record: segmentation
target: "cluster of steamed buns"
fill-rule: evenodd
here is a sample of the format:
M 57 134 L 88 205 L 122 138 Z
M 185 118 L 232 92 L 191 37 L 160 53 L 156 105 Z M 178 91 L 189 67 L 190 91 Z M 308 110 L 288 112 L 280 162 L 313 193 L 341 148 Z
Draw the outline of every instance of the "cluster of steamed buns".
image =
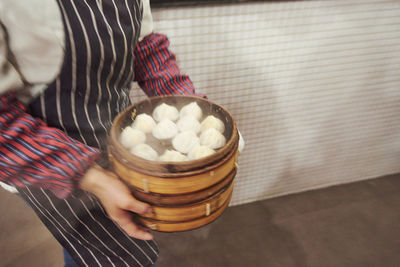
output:
M 131 126 L 128 126 L 121 132 L 120 139 L 121 144 L 133 154 L 144 159 L 155 161 L 161 161 L 176 162 L 200 159 L 215 153 L 215 151 L 225 145 L 226 139 L 223 134 L 225 130 L 225 126 L 223 122 L 215 116 L 211 115 L 202 120 L 203 112 L 195 101 L 182 107 L 180 111 L 175 107 L 164 103 L 156 107 L 153 112 L 152 116 L 144 113 L 137 115 Z M 156 149 L 150 145 L 154 143 L 154 138 L 157 139 L 158 143 L 163 144 L 163 147 Z M 160 156 L 156 150 L 163 151 Z

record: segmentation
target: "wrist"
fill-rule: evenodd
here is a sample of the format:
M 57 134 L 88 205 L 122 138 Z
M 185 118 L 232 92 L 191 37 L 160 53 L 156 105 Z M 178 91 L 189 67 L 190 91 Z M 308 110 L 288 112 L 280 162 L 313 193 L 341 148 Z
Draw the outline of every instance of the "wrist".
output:
M 93 193 L 96 193 L 99 189 L 100 191 L 102 184 L 103 186 L 102 180 L 104 180 L 104 178 L 102 174 L 101 167 L 96 164 L 94 164 L 85 174 L 80 181 L 79 184 L 80 189 Z

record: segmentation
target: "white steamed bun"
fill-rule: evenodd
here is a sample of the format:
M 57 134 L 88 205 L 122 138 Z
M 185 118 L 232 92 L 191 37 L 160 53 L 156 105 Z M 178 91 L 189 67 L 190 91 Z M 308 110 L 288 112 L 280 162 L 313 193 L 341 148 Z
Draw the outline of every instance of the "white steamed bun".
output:
M 188 115 L 192 115 L 193 116 L 198 120 L 200 120 L 203 114 L 201 109 L 196 102 L 190 102 L 192 103 L 188 104 L 181 108 L 180 113 L 180 117 L 182 118 Z
M 167 150 L 157 159 L 160 161 L 178 162 L 182 161 L 186 161 L 187 159 L 187 157 L 183 154 L 177 151 L 173 150 Z
M 213 149 L 217 149 L 220 148 L 225 145 L 226 141 L 226 140 L 225 136 L 220 133 L 219 131 L 214 128 L 210 128 L 206 130 L 200 135 L 200 144 L 208 147 Z
M 153 129 L 152 133 L 154 137 L 160 140 L 163 140 L 173 138 L 178 132 L 178 128 L 174 122 L 168 119 L 164 119 L 156 125 Z
M 198 120 L 193 116 L 192 115 L 188 115 L 184 117 L 179 119 L 179 120 L 177 123 L 178 128 L 180 132 L 189 131 L 193 131 L 197 134 L 200 130 L 200 124 Z
M 215 150 L 212 149 L 206 146 L 203 146 L 199 145 L 195 147 L 188 153 L 188 159 L 191 160 L 196 160 L 201 158 L 206 157 L 215 153 Z
M 129 149 L 140 143 L 144 143 L 146 140 L 146 135 L 142 131 L 135 129 L 134 130 L 131 126 L 127 126 L 121 133 L 120 138 L 120 142 L 125 148 Z
M 143 143 L 144 144 L 139 144 L 133 147 L 130 151 L 133 154 L 137 156 L 148 160 L 153 160 L 151 161 L 157 160 L 158 156 L 158 154 L 152 147 L 148 145 Z
M 163 103 L 162 104 L 156 107 L 153 112 L 153 117 L 155 121 L 159 122 L 163 120 L 164 119 L 168 119 L 172 121 L 176 121 L 179 117 L 179 112 L 177 108 L 173 106 Z
M 225 126 L 223 122 L 218 118 L 212 115 L 208 115 L 202 122 L 201 125 L 201 131 L 203 132 L 208 129 L 210 128 L 214 128 L 220 132 L 221 133 L 223 133 L 225 130 Z
M 180 133 L 176 135 L 172 141 L 173 147 L 178 151 L 182 153 L 187 153 L 196 146 L 199 145 L 199 139 L 194 131 L 186 131 Z
M 143 131 L 145 133 L 150 133 L 156 125 L 156 124 L 152 117 L 151 116 L 144 113 L 137 115 L 133 123 L 132 122 L 132 127 L 135 129 Z

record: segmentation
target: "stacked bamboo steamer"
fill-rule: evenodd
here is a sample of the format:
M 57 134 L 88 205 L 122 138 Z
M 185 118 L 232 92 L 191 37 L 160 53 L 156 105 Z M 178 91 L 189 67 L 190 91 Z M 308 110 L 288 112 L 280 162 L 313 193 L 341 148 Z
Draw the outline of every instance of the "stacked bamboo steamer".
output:
M 176 232 L 194 229 L 207 224 L 219 217 L 228 206 L 232 195 L 234 178 L 236 174 L 239 136 L 235 121 L 228 111 L 216 104 L 206 99 L 192 96 L 175 96 L 152 97 L 131 106 L 117 116 L 114 121 L 111 129 L 108 149 L 110 161 L 116 174 L 131 188 L 133 194 L 137 199 L 149 203 L 153 208 L 155 214 L 142 215 L 137 217 L 138 222 L 150 229 L 165 232 Z M 223 121 L 225 125 L 224 135 L 227 141 L 225 145 L 212 155 L 196 160 L 180 162 L 170 162 L 150 161 L 133 155 L 120 144 L 119 139 L 121 131 L 127 126 L 131 125 L 137 115 L 143 113 L 152 114 L 154 108 L 163 103 L 179 108 L 195 101 L 202 109 L 204 116 L 213 115 Z

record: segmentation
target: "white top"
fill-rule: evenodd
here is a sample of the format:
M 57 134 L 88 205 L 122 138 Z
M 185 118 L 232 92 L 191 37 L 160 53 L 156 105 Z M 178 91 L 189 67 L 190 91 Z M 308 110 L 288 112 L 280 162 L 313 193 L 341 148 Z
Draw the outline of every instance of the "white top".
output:
M 0 3 L 0 21 L 2 25 L 0 29 L 0 95 L 12 90 L 27 89 L 23 81 L 30 85 L 29 89 L 24 97 L 19 96 L 21 101 L 26 103 L 30 99 L 37 95 L 40 91 L 44 89 L 48 83 L 54 80 L 58 75 L 62 65 L 65 45 L 64 30 L 61 14 L 59 7 L 55 0 L 2 0 Z M 153 31 L 153 23 L 149 0 L 143 0 L 143 18 L 139 40 L 141 40 Z

